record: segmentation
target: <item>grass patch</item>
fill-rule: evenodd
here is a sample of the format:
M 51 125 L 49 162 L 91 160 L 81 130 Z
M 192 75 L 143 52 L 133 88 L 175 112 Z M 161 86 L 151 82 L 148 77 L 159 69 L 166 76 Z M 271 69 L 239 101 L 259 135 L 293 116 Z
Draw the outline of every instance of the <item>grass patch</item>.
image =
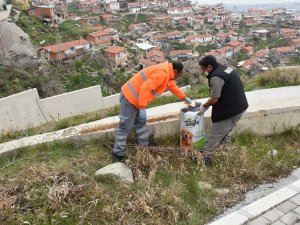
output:
M 127 149 L 129 159 L 127 163 L 133 170 L 135 177 L 135 183 L 131 185 L 121 184 L 119 180 L 111 176 L 94 177 L 95 171 L 111 162 L 110 150 L 106 144 L 112 140 L 97 139 L 86 141 L 61 141 L 25 148 L 0 156 L 0 179 L 1 183 L 0 198 L 0 218 L 1 224 L 21 224 L 27 221 L 33 224 L 112 224 L 118 223 L 125 224 L 204 224 L 209 222 L 212 218 L 240 200 L 245 192 L 263 183 L 273 181 L 280 177 L 287 175 L 294 167 L 300 167 L 300 158 L 296 151 L 300 146 L 300 130 L 296 129 L 280 134 L 264 137 L 249 133 L 244 133 L 233 138 L 232 145 L 221 151 L 214 157 L 213 164 L 207 167 L 200 163 L 196 164 L 188 157 L 181 156 L 176 151 L 151 153 L 134 149 Z M 155 140 L 161 146 L 177 146 L 179 142 L 179 135 Z M 197 186 L 199 181 L 205 181 L 212 185 L 214 189 L 201 189 Z M 218 194 L 214 188 L 226 188 L 231 191 L 226 195 Z M 272 157 L 267 154 L 270 149 L 277 149 L 279 153 L 276 157 Z
M 299 85 L 300 83 L 300 69 L 289 69 L 285 70 L 275 69 L 274 70 L 270 70 L 261 74 L 257 75 L 246 83 L 245 86 L 245 91 L 249 91 L 257 89 L 272 88 Z

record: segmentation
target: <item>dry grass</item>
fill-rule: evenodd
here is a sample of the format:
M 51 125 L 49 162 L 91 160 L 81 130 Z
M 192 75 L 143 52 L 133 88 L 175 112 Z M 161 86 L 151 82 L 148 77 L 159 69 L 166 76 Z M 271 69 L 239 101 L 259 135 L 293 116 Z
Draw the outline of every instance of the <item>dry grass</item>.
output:
M 287 86 L 300 85 L 300 69 L 289 69 L 285 70 L 275 69 L 274 70 L 270 70 L 261 74 L 257 75 L 253 78 L 248 81 L 245 85 L 245 89 L 248 91 L 255 89 L 268 88 L 282 87 Z
M 125 163 L 133 169 L 135 183 L 131 185 L 124 184 L 112 176 L 93 177 L 95 171 L 111 162 L 110 150 L 105 144 L 112 140 L 102 140 L 67 142 L 54 143 L 21 150 L 12 155 L 2 156 L 0 163 L 1 170 L 0 181 L 0 224 L 21 224 L 25 222 L 32 224 L 190 224 L 204 224 L 208 222 L 215 216 L 242 199 L 244 193 L 262 183 L 276 180 L 280 176 L 285 176 L 296 166 L 300 166 L 300 157 L 295 150 L 300 148 L 300 136 L 299 129 L 282 134 L 269 137 L 261 137 L 248 133 L 235 138 L 232 145 L 219 150 L 213 158 L 212 165 L 206 166 L 199 160 L 197 164 L 188 156 L 181 154 L 177 144 L 179 138 L 173 137 L 157 139 L 160 147 L 148 149 L 130 145 L 127 151 L 128 159 Z M 204 181 L 212 184 L 213 189 L 201 189 L 197 186 L 199 181 Z M 279 151 L 278 156 L 273 158 L 266 153 L 274 147 Z M 229 193 L 224 195 L 216 192 L 215 188 L 229 188 Z M 10 163 L 17 160 L 21 160 L 14 164 Z M 32 157 L 36 155 L 43 155 L 38 157 Z

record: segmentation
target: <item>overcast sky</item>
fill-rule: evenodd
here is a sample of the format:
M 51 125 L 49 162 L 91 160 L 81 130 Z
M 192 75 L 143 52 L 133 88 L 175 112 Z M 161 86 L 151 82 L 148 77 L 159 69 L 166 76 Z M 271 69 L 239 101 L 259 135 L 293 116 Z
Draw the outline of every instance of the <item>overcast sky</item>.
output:
M 214 4 L 222 2 L 222 3 L 227 4 L 248 4 L 246 3 L 257 4 L 274 3 L 278 3 L 295 2 L 299 2 L 300 4 L 300 0 L 193 0 L 193 2 L 197 2 L 201 4 Z

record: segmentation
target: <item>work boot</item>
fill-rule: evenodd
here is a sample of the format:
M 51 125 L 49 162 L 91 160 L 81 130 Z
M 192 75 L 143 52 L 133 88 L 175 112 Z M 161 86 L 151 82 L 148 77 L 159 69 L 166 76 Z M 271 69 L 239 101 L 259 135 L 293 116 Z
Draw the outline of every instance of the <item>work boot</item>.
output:
M 201 152 L 201 154 L 203 159 L 203 163 L 207 166 L 212 165 L 212 158 L 214 154 L 214 152 L 210 151 L 205 151 Z
M 120 156 L 116 154 L 113 152 L 112 151 L 112 156 L 114 161 L 120 162 L 124 162 L 125 161 L 125 157 L 124 156 Z

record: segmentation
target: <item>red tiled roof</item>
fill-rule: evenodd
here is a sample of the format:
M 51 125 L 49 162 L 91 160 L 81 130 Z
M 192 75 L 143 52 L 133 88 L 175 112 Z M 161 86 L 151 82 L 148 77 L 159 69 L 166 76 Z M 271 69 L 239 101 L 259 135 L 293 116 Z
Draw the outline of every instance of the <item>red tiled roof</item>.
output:
M 242 65 L 239 65 L 244 68 L 249 69 L 250 66 L 255 64 L 257 61 L 254 59 L 248 59 L 250 60 L 246 60 Z
M 217 56 L 221 54 L 215 50 L 212 50 L 207 53 L 205 54 L 215 56 Z
M 146 58 L 150 58 L 154 56 L 159 56 L 164 57 L 164 53 L 159 50 L 155 49 L 150 50 L 146 55 Z
M 289 42 L 289 43 L 294 44 L 300 44 L 300 39 L 291 39 Z
M 45 49 L 49 51 L 54 53 L 63 52 L 73 47 L 89 44 L 90 43 L 86 40 L 84 39 L 81 39 L 77 40 L 66 42 L 56 44 L 48 46 L 43 47 L 43 49 Z
M 267 55 L 268 54 L 267 50 L 261 50 L 254 53 L 255 58 L 256 57 L 263 57 Z
M 139 2 L 128 2 L 127 5 L 128 8 L 140 7 L 141 6 Z
M 144 64 L 149 66 L 158 64 L 159 63 L 148 59 L 143 59 L 145 58 L 141 59 L 140 58 L 139 63 Z
M 178 50 L 170 51 L 169 54 L 170 55 L 185 54 L 192 54 L 192 49 L 189 49 L 185 50 Z
M 230 42 L 225 45 L 228 45 L 234 47 L 236 47 L 242 44 L 242 42 L 238 41 L 232 41 L 234 42 Z
M 228 35 L 228 34 L 223 32 L 220 32 L 218 33 L 217 34 L 218 37 L 226 38 Z
M 286 46 L 288 47 L 283 47 L 273 48 L 273 50 L 275 50 L 279 52 L 290 52 L 295 50 L 290 46 Z
M 222 53 L 220 54 L 226 53 L 226 52 L 228 49 L 228 47 L 223 47 L 219 49 L 216 49 L 216 52 Z
M 97 26 L 94 28 L 98 31 L 103 31 L 104 29 L 104 27 L 102 26 Z
M 169 36 L 174 35 L 180 35 L 183 33 L 179 31 L 173 31 L 166 34 Z
M 127 49 L 119 46 L 111 46 L 107 48 L 103 51 L 115 54 L 118 53 L 122 52 L 126 50 Z
M 242 49 L 245 50 L 249 51 L 249 52 L 254 50 L 254 47 L 252 46 L 247 46 Z
M 294 29 L 284 28 L 282 29 L 280 29 L 280 31 L 286 33 L 292 32 L 296 32 L 298 31 Z
M 98 37 L 103 36 L 110 35 L 110 32 L 108 31 L 96 31 L 98 32 L 94 32 L 87 34 L 93 37 Z

